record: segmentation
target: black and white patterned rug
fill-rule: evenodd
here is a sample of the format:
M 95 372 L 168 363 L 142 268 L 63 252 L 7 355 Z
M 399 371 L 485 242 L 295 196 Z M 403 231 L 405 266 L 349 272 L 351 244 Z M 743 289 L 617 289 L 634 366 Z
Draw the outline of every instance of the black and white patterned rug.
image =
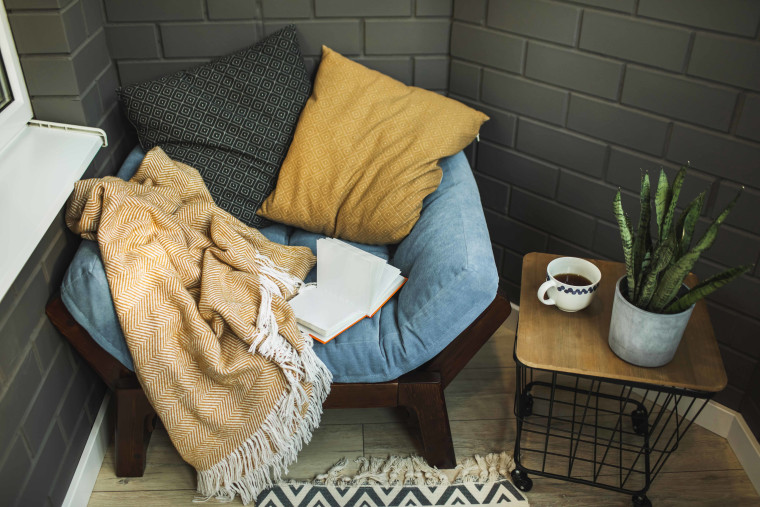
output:
M 256 507 L 354 507 L 471 506 L 499 506 L 528 507 L 529 503 L 523 494 L 506 478 L 514 467 L 511 457 L 506 453 L 474 457 L 463 460 L 455 469 L 441 470 L 430 466 L 419 456 L 405 457 L 391 456 L 387 458 L 357 458 L 358 469 L 352 473 L 347 473 L 350 467 L 344 458 L 325 474 L 317 476 L 312 482 L 284 482 L 262 492 L 255 501 Z
M 333 485 L 289 484 L 278 485 L 260 494 L 256 501 L 256 507 L 295 507 L 299 506 L 322 507 L 338 507 L 351 506 L 364 507 L 397 506 L 401 507 L 414 506 L 529 506 L 527 500 L 509 480 L 504 479 L 495 482 L 483 483 L 466 483 L 432 486 L 371 486 L 367 485 L 342 487 Z

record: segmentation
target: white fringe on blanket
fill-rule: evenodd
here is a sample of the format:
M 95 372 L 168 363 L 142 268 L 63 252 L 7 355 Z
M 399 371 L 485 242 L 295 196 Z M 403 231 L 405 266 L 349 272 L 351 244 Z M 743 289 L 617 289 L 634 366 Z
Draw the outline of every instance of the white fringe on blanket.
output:
M 303 281 L 277 268 L 266 256 L 256 255 L 260 263 L 261 301 L 256 326 L 256 332 L 249 350 L 275 362 L 280 366 L 289 383 L 289 389 L 270 413 L 259 430 L 248 438 L 242 445 L 223 460 L 206 470 L 198 471 L 197 484 L 198 495 L 194 502 L 204 502 L 213 497 L 229 503 L 238 494 L 246 505 L 255 499 L 261 491 L 279 481 L 297 457 L 304 444 L 308 443 L 321 419 L 323 403 L 329 393 L 333 376 L 314 352 L 312 339 L 304 334 L 305 346 L 301 354 L 279 333 L 277 322 L 271 307 L 273 296 L 282 296 L 280 288 L 272 279 L 280 281 L 290 293 L 297 292 L 303 285 Z M 310 397 L 302 385 L 303 380 L 312 385 Z M 308 403 L 308 408 L 304 414 L 304 408 Z
M 322 404 L 329 391 L 332 375 L 317 357 L 310 346 L 303 352 L 304 360 L 300 367 L 312 385 L 311 397 L 307 397 L 299 383 L 291 384 L 291 390 L 281 398 L 275 410 L 271 412 L 260 429 L 227 457 L 209 469 L 198 472 L 197 485 L 198 496 L 194 501 L 206 501 L 213 497 L 223 501 L 232 501 L 237 493 L 245 505 L 249 503 L 264 489 L 280 481 L 283 475 L 287 474 L 289 465 L 295 461 L 298 453 L 311 439 L 313 430 L 318 426 L 322 412 Z M 303 414 L 304 401 L 309 403 L 307 411 Z

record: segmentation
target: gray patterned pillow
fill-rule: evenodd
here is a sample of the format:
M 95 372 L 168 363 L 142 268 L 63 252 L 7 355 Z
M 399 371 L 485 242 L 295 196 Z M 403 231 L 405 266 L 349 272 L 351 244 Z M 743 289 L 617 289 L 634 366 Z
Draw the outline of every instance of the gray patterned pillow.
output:
M 261 228 L 267 221 L 256 215 L 256 211 L 275 186 L 278 172 L 288 150 L 300 114 L 310 93 L 311 82 L 304 65 L 294 26 L 290 25 L 274 33 L 253 46 L 197 67 L 157 79 L 122 87 L 118 92 L 127 117 L 136 129 L 141 146 L 146 152 L 158 144 L 171 158 L 196 168 L 200 173 L 216 203 L 248 225 Z

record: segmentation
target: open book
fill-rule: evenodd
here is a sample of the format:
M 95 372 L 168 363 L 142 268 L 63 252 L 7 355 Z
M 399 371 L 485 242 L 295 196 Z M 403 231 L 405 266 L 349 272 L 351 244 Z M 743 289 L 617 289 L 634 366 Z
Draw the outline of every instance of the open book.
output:
M 403 286 L 407 279 L 400 275 L 400 270 L 390 265 L 383 259 L 336 239 L 326 238 L 317 240 L 317 285 L 305 287 L 290 301 L 300 328 L 322 343 L 326 343 L 365 317 L 371 317 Z

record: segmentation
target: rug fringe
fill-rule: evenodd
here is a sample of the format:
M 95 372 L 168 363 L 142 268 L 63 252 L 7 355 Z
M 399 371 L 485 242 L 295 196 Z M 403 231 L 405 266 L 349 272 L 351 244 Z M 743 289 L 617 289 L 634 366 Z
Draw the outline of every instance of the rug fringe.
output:
M 493 483 L 505 477 L 515 468 L 511 455 L 506 452 L 479 455 L 462 460 L 453 470 L 441 470 L 428 464 L 421 456 L 402 457 L 398 456 L 390 456 L 386 458 L 374 457 L 359 457 L 354 461 L 360 465 L 358 471 L 352 475 L 344 474 L 348 461 L 344 457 L 324 474 L 317 475 L 311 483 L 317 485 L 334 485 L 342 487 L 368 485 L 390 486 L 401 485 L 447 485 L 468 482 Z

